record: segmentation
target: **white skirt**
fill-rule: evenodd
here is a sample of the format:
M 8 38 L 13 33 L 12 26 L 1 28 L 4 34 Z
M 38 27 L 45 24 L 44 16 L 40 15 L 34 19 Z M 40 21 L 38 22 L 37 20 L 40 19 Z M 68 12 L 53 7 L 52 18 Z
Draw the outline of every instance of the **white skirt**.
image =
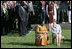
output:
M 53 19 L 56 19 L 57 21 L 57 11 L 55 7 L 54 12 Z

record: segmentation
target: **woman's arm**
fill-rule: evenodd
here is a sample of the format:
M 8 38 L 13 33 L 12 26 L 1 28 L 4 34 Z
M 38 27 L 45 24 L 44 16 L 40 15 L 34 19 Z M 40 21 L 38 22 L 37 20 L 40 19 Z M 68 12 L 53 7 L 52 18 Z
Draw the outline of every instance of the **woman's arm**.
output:
M 49 18 L 48 13 L 48 5 L 46 5 L 46 13 Z
M 37 28 L 36 33 L 41 34 L 43 33 L 40 31 L 39 30 L 39 26 L 37 26 Z
M 24 4 L 28 6 L 28 4 L 25 0 L 24 2 L 23 0 Z
M 62 31 L 61 30 L 61 26 L 59 24 L 57 28 L 57 33 L 60 33 L 60 35 Z
M 60 25 L 60 34 L 62 32 L 61 27 Z

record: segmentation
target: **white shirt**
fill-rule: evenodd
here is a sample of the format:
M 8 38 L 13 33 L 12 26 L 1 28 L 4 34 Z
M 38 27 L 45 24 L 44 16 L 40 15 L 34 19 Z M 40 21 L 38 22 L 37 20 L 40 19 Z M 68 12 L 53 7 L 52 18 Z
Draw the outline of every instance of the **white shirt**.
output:
M 56 19 L 57 21 L 57 11 L 58 7 L 57 4 L 54 4 L 54 9 L 53 7 L 54 11 L 54 14 L 53 19 Z
M 56 33 L 54 34 L 60 33 L 61 35 L 61 26 L 58 24 L 56 24 L 56 27 L 53 23 L 52 28 L 52 33 Z

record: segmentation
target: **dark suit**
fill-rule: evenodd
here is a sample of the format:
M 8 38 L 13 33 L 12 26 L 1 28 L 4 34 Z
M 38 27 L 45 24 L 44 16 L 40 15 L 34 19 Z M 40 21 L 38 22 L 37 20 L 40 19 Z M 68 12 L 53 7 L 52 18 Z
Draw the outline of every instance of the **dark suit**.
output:
M 8 14 L 8 10 L 6 8 L 6 12 L 5 14 L 3 8 L 1 8 L 1 25 L 2 29 L 1 27 L 2 34 L 7 34 L 9 32 L 9 28 L 7 27 L 9 26 L 8 23 L 9 23 L 8 20 L 9 19 Z
M 4 14 L 2 6 L 1 9 L 1 14 L 0 21 L 1 19 L 0 23 L 1 33 L 2 36 L 3 32 L 3 18 Z
M 20 3 L 19 2 L 17 6 L 18 10 L 17 8 L 18 16 L 18 20 L 19 20 L 18 24 L 20 35 L 21 37 L 24 33 L 25 35 L 27 31 L 26 25 L 27 27 L 27 21 L 26 23 L 27 19 L 27 16 L 28 18 L 27 13 L 23 7 L 22 7 Z

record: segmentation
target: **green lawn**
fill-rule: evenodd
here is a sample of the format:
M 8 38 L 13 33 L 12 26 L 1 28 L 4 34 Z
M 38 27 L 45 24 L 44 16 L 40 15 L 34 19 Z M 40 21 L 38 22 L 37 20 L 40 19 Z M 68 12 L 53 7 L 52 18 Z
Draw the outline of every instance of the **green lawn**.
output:
M 30 32 L 30 33 L 27 34 L 27 35 L 20 37 L 18 33 L 19 32 L 14 31 L 11 33 L 7 35 L 1 36 L 1 48 L 71 48 L 71 29 L 65 29 L 67 28 L 63 29 L 62 30 L 62 35 L 66 36 L 65 37 L 65 42 L 64 44 L 62 40 L 61 42 L 61 46 L 59 47 L 56 46 L 56 43 L 52 45 L 51 43 L 52 39 L 52 33 L 48 31 L 49 35 L 50 39 L 49 37 L 50 41 L 49 45 L 43 46 L 36 46 L 35 43 L 35 32 L 33 28 Z

